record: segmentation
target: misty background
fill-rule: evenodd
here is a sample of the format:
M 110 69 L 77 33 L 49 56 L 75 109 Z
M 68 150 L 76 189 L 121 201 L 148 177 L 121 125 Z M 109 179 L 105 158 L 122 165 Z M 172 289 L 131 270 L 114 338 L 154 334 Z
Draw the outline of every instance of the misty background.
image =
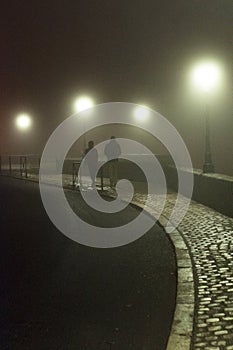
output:
M 174 2 L 150 0 L 144 1 L 93 1 L 21 1 L 3 2 L 1 8 L 1 22 L 0 41 L 1 45 L 0 66 L 1 71 L 0 88 L 0 154 L 41 153 L 49 136 L 60 123 L 73 113 L 73 101 L 78 95 L 89 94 L 97 103 L 114 102 L 118 101 L 144 104 L 157 111 L 165 117 L 177 128 L 188 148 L 195 168 L 202 168 L 204 153 L 205 129 L 205 95 L 192 85 L 190 73 L 194 66 L 202 59 L 211 59 L 219 64 L 221 71 L 221 79 L 217 88 L 209 94 L 208 102 L 210 110 L 212 154 L 216 172 L 233 175 L 232 158 L 233 150 L 232 133 L 233 129 L 232 70 L 232 35 L 233 3 L 228 0 L 178 0 Z M 166 152 L 164 147 L 147 135 L 135 128 L 97 130 L 86 137 L 98 142 L 111 136 L 114 130 L 115 136 L 129 135 L 142 142 L 156 153 Z M 21 112 L 28 112 L 32 117 L 32 128 L 26 132 L 18 131 L 15 126 L 15 116 Z

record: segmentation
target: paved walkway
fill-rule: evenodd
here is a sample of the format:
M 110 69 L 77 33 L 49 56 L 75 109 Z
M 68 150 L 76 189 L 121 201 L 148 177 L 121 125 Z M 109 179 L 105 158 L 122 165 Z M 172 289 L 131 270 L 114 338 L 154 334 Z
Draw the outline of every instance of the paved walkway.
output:
M 181 337 L 173 337 L 173 346 L 171 349 L 175 349 L 174 345 L 179 349 L 187 348 L 188 342 L 185 338 L 190 335 L 192 348 L 196 350 L 202 349 L 211 350 L 233 350 L 233 242 L 232 238 L 233 232 L 233 219 L 225 216 L 203 205 L 192 201 L 188 211 L 178 228 L 178 232 L 182 238 L 187 248 L 187 252 L 178 244 L 173 240 L 176 247 L 177 257 L 180 275 L 182 275 L 182 289 L 178 285 L 177 316 L 177 322 L 183 323 L 183 330 L 174 324 L 174 334 Z M 176 198 L 176 194 L 169 194 L 163 213 L 167 218 L 169 217 Z M 192 316 L 192 282 L 194 278 L 194 282 L 195 302 L 194 306 L 193 331 L 187 324 Z M 190 255 L 193 271 L 193 279 L 189 265 L 183 261 L 187 257 L 187 253 Z M 135 197 L 139 203 L 145 202 L 145 195 L 137 193 Z M 150 197 L 150 207 L 156 210 L 155 201 L 152 195 Z M 176 340 L 183 343 L 184 346 L 174 344 Z M 185 322 L 181 320 L 185 316 Z
M 173 325 L 168 347 L 169 350 L 199 350 L 203 349 L 208 350 L 233 350 L 233 242 L 232 238 L 233 230 L 233 219 L 225 216 L 203 205 L 192 201 L 190 205 L 189 210 L 177 229 L 170 235 L 176 249 L 178 272 L 178 281 L 177 302 Z M 166 203 L 159 221 L 164 226 L 168 220 L 176 199 L 176 193 L 168 193 Z M 133 199 L 134 204 L 141 206 L 145 203 L 146 197 L 144 193 L 144 189 L 136 185 L 136 192 Z M 147 209 L 152 215 L 159 209 L 159 203 L 156 199 L 155 195 L 149 195 L 150 203 Z M 71 177 L 64 177 L 64 184 L 68 186 L 71 184 Z M 108 195 L 114 195 L 109 189 L 105 189 Z
M 175 253 L 172 244 L 159 225 L 154 225 L 144 237 L 126 246 L 112 249 L 96 249 L 78 244 L 60 233 L 49 219 L 43 207 L 37 184 L 1 176 L 0 181 L 1 214 L 0 221 L 1 228 L 0 245 L 0 350 L 150 350 L 165 350 L 171 327 L 176 300 L 177 271 Z M 66 191 L 66 196 L 73 211 L 89 224 L 108 228 L 126 224 L 137 217 L 139 210 L 131 205 L 117 215 L 100 214 L 86 205 L 78 191 Z

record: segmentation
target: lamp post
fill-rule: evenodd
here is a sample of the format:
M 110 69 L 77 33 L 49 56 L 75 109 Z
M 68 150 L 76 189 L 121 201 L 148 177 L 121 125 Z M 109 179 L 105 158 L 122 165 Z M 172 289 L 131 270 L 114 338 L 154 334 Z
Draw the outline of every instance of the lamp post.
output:
M 75 112 L 80 112 L 93 107 L 94 105 L 94 101 L 88 96 L 79 96 L 74 102 L 74 108 Z M 84 152 L 86 148 L 86 146 L 85 127 L 85 122 L 83 119 L 83 129 L 84 133 L 83 142 Z
M 193 80 L 196 85 L 205 93 L 206 106 L 205 117 L 205 149 L 203 169 L 203 173 L 214 173 L 215 169 L 212 159 L 211 147 L 210 138 L 210 117 L 208 100 L 209 92 L 216 87 L 219 79 L 219 70 L 218 66 L 213 63 L 209 62 L 204 62 L 196 67 L 193 72 Z
M 203 172 L 206 173 L 213 173 L 215 172 L 215 168 L 212 159 L 211 147 L 210 138 L 210 130 L 209 111 L 209 106 L 207 101 L 206 105 L 206 109 L 205 124 L 205 154 L 203 168 Z
M 143 129 L 139 126 L 145 124 L 148 120 L 150 116 L 150 110 L 148 106 L 144 105 L 137 105 L 134 110 L 133 112 L 133 116 L 137 122 L 138 124 L 139 129 L 140 129 L 138 137 L 141 142 L 143 143 Z M 141 136 L 140 134 L 141 132 Z
M 31 124 L 31 118 L 28 114 L 22 113 L 17 116 L 15 120 L 16 127 L 21 131 L 26 131 L 30 128 Z M 20 155 L 19 157 L 20 169 L 20 173 L 22 177 L 24 171 L 25 175 L 26 178 L 28 176 L 27 169 L 27 164 L 28 158 L 27 160 L 27 155 Z M 11 156 L 9 156 L 9 170 L 11 174 L 12 168 L 12 163 Z

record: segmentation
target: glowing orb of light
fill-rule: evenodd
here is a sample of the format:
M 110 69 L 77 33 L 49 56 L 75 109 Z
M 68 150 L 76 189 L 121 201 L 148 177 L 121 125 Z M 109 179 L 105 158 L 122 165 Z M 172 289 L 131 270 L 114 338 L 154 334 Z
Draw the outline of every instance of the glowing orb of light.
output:
M 31 119 L 29 115 L 25 114 L 20 114 L 16 119 L 16 124 L 18 128 L 24 130 L 29 128 L 31 124 Z
M 84 96 L 77 98 L 74 102 L 74 108 L 76 112 L 80 112 L 84 110 L 88 109 L 94 106 L 94 102 L 93 101 L 90 97 L 86 96 Z
M 148 119 L 150 112 L 150 111 L 147 106 L 141 105 L 140 105 L 136 107 L 134 113 L 135 118 L 139 121 L 146 121 Z
M 209 62 L 205 62 L 195 67 L 192 73 L 192 77 L 193 81 L 202 91 L 207 92 L 208 92 L 216 86 L 219 80 L 220 76 L 220 70 L 218 66 L 214 63 Z

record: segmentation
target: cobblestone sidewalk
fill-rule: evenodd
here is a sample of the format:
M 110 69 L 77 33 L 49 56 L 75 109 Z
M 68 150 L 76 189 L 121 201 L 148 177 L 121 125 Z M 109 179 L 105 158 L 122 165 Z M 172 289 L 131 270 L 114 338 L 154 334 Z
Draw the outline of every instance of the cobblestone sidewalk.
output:
M 188 248 L 192 260 L 194 280 L 195 297 L 194 316 L 193 330 L 191 340 L 191 349 L 196 350 L 233 350 L 233 238 L 233 219 L 225 216 L 201 204 L 192 201 L 188 211 L 178 228 Z M 176 194 L 169 194 L 163 211 L 163 215 L 169 218 L 176 199 Z M 156 211 L 159 209 L 159 202 L 155 196 L 150 195 L 150 207 Z M 146 198 L 144 194 L 136 193 L 133 201 L 143 204 Z M 186 283 L 190 283 L 189 278 Z

